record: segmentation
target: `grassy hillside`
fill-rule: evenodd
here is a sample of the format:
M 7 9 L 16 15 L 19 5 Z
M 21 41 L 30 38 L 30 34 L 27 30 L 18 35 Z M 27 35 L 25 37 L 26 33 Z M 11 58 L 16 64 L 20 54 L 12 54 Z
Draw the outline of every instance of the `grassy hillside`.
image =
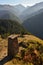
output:
M 15 58 L 14 58 L 11 60 L 5 63 L 4 65 L 35 65 L 36 64 L 36 65 L 39 65 L 39 64 L 42 65 L 42 64 L 40 64 L 40 62 L 43 62 L 43 40 L 40 39 L 32 35 L 25 35 L 23 37 L 18 37 L 18 42 L 22 41 L 22 44 L 24 44 L 25 46 L 27 46 L 26 48 L 24 46 L 19 46 L 19 51 L 17 55 L 15 55 Z M 8 46 L 7 39 L 5 39 L 4 40 L 2 39 L 4 45 L 2 45 L 3 46 L 3 49 L 1 51 L 3 51 L 3 52 L 1 52 L 0 54 L 2 55 L 2 58 L 5 55 L 1 54 L 1 53 L 4 53 L 4 51 L 3 50 L 4 50 L 5 47 L 7 49 Z M 35 59 L 34 58 L 33 56 L 34 56 L 34 52 L 36 56 L 35 56 Z M 7 44 L 7 47 L 5 46 L 5 42 Z M 33 54 L 30 59 L 30 55 Z M 26 54 L 26 59 L 25 59 L 25 54 Z M 6 50 L 5 50 L 5 53 L 6 53 Z M 32 60 L 30 60 L 32 58 Z M 21 43 L 18 43 L 21 44 Z M 22 49 L 22 52 L 21 52 Z M 0 58 L 1 58 L 1 55 Z M 35 60 L 35 59 L 37 59 Z M 41 59 L 41 61 L 40 60 Z M 34 64 L 34 63 L 36 63 Z M 1 38 L 0 38 L 1 39 Z M 27 57 L 28 57 L 28 58 Z M 3 61 L 2 61 L 3 62 Z

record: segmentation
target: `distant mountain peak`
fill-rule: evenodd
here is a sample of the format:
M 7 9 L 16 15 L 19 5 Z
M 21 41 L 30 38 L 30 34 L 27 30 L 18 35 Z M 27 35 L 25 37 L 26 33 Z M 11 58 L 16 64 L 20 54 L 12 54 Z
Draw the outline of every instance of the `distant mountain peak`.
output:
M 33 5 L 34 6 L 38 5 L 37 6 L 39 5 L 40 7 L 40 5 L 43 6 L 43 2 L 40 2 Z
M 15 5 L 14 7 L 19 13 L 19 14 L 26 9 L 25 8 L 22 4 L 17 4 L 19 5 Z
M 25 10 L 21 13 L 20 18 L 22 21 L 23 21 L 29 17 L 32 17 L 30 16 L 35 15 L 33 14 L 37 12 L 41 9 L 43 9 L 43 2 L 39 2 L 41 3 L 36 3 L 35 5 L 25 8 Z
M 21 4 L 17 4 L 19 5 L 15 5 L 15 7 L 21 7 L 26 8 Z
M 38 2 L 40 3 L 35 3 L 38 4 L 43 4 L 43 2 Z

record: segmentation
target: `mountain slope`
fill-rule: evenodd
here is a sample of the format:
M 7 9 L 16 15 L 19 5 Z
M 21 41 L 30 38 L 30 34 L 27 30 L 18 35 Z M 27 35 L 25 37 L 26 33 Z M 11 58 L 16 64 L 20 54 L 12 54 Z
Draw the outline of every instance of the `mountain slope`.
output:
M 25 8 L 25 7 L 20 4 L 14 6 L 8 5 L 0 5 L 0 10 L 8 10 L 14 14 L 18 16 Z
M 14 8 L 18 13 L 18 15 L 20 15 L 22 11 L 23 12 L 25 9 L 25 7 L 23 5 L 19 4 L 17 5 L 15 5 Z
M 0 19 L 0 36 L 1 34 L 3 38 L 4 35 L 4 38 L 6 34 L 7 35 L 8 33 L 8 35 L 16 33 L 16 34 L 25 33 L 25 30 L 22 25 L 17 22 L 19 21 L 13 20 L 8 20 L 10 19 L 6 20 L 8 19 L 2 19 L 4 20 Z
M 4 5 L 0 5 L 0 32 L 1 36 L 3 33 L 3 35 L 6 34 L 19 33 L 23 32 L 21 31 L 25 32 L 25 31 L 21 24 L 19 23 L 21 22 L 20 19 L 15 15 L 18 13 L 14 14 L 15 12 L 14 11 L 14 7 L 12 6 L 6 5 L 2 6 Z
M 19 18 L 14 14 L 10 11 L 8 10 L 0 10 L 0 19 L 5 19 L 16 20 L 20 23 L 21 22 Z
M 23 25 L 25 29 L 26 29 L 33 34 L 43 39 L 43 12 L 41 13 L 30 18 L 29 18 L 23 22 Z
M 0 11 L 6 10 L 10 10 L 8 11 L 15 13 L 13 14 L 17 14 L 17 12 L 14 8 L 14 6 L 8 5 L 0 5 Z
M 43 9 L 43 2 L 39 2 L 41 3 L 38 3 L 33 6 L 27 8 L 21 13 L 20 18 L 20 19 L 24 21 L 25 20 L 29 17 L 31 17 L 33 13 L 34 16 L 34 12 L 35 13 L 41 9 Z

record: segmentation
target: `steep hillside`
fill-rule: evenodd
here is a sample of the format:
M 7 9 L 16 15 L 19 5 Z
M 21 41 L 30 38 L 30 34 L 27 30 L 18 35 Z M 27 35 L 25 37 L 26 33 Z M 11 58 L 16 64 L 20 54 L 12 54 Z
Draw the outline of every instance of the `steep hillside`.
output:
M 26 29 L 33 34 L 41 38 L 42 40 L 43 38 L 43 12 L 39 14 L 27 19 L 27 20 L 24 21 L 23 25 L 25 29 Z
M 41 9 L 43 9 L 43 2 L 39 2 L 41 3 L 38 3 L 32 6 L 27 8 L 21 13 L 20 18 L 20 19 L 24 21 L 25 20 L 29 17 L 30 17 L 35 14 L 35 13 Z
M 19 16 L 19 14 L 26 8 L 20 4 L 18 5 L 13 6 L 9 5 L 0 5 L 0 11 L 7 10 L 8 10 L 17 16 Z
M 14 6 L 8 5 L 0 5 L 0 11 L 7 10 L 11 12 L 16 15 L 17 13 L 17 12 L 14 8 Z
M 19 18 L 14 14 L 8 10 L 0 10 L 0 19 L 5 19 L 16 20 L 19 22 L 20 22 Z
M 14 8 L 18 13 L 16 14 L 20 15 L 25 9 L 25 7 L 23 5 L 19 4 L 17 5 L 15 5 Z
M 0 33 L 2 36 L 3 38 L 3 36 L 6 37 L 4 36 L 8 34 L 9 36 L 9 34 L 20 33 L 25 33 L 25 29 L 23 28 L 21 24 L 17 23 L 19 22 L 15 20 L 14 21 L 12 20 L 2 19 L 4 20 L 0 19 Z
M 2 34 L 6 34 L 7 33 L 7 34 L 11 34 L 11 33 L 21 33 L 21 32 L 25 32 L 25 31 L 22 25 L 20 23 L 21 22 L 20 19 L 14 14 L 15 12 L 13 12 L 14 10 L 13 9 L 15 8 L 13 6 L 10 6 L 10 5 L 4 5 L 4 6 L 3 5 L 0 5 L 0 34 L 2 35 Z M 13 11 L 12 11 L 13 10 Z M 17 14 L 17 13 L 16 14 Z

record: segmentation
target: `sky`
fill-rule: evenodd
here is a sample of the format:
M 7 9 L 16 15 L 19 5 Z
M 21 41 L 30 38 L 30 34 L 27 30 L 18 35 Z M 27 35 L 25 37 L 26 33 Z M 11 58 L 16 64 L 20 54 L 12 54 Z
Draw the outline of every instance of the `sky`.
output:
M 25 6 L 31 6 L 37 3 L 42 2 L 43 2 L 43 0 L 0 0 L 0 4 L 5 4 L 14 5 L 21 4 Z

